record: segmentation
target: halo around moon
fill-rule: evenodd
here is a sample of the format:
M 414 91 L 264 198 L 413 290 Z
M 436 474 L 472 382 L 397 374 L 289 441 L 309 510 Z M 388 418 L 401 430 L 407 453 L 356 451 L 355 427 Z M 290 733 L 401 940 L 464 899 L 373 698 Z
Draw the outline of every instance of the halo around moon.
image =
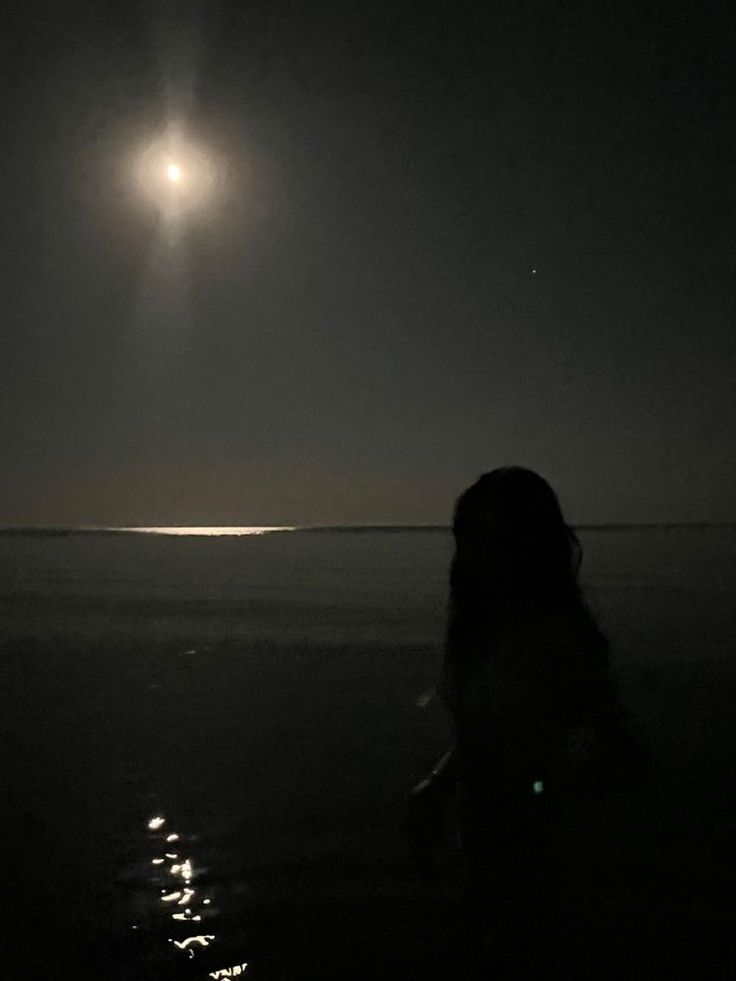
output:
M 166 133 L 150 142 L 138 156 L 135 166 L 135 181 L 145 194 L 159 209 L 165 218 L 174 219 L 202 209 L 213 201 L 217 185 L 217 169 L 213 160 L 199 147 L 185 138 L 180 132 L 171 129 Z

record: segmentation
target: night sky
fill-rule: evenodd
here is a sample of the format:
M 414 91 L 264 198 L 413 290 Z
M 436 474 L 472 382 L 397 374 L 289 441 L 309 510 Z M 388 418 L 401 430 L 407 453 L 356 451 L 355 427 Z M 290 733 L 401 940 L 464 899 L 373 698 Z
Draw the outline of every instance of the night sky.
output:
M 735 521 L 734 240 L 733 14 L 708 2 L 446 4 L 283 2 L 130 5 L 71 2 L 14 4 L 2 27 L 4 102 L 1 179 L 2 331 L 0 358 L 0 525 L 446 523 L 456 495 L 484 470 L 513 462 L 537 469 L 553 484 L 571 521 Z M 137 159 L 173 120 L 182 125 L 214 175 L 211 199 L 167 230 L 160 209 L 133 178 Z

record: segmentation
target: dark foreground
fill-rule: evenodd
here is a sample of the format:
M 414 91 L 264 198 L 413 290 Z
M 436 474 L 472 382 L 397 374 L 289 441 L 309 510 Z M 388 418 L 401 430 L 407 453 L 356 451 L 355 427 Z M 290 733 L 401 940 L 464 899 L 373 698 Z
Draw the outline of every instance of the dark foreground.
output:
M 17 639 L 2 645 L 3 890 L 5 901 L 3 978 L 205 978 L 222 969 L 240 967 L 245 977 L 265 981 L 287 979 L 462 978 L 466 972 L 461 906 L 462 869 L 431 877 L 414 869 L 404 830 L 406 792 L 443 746 L 448 724 L 437 705 L 419 712 L 415 698 L 433 677 L 439 652 L 405 646 L 396 649 L 224 644 L 197 650 L 169 643 L 144 649 L 119 637 L 93 648 Z M 654 758 L 654 779 L 643 794 L 572 807 L 561 842 L 567 870 L 559 904 L 554 957 L 562 978 L 734 978 L 736 761 L 735 675 L 724 659 L 620 667 L 620 682 Z M 161 898 L 183 890 L 192 920 L 172 920 L 178 901 Z M 190 859 L 191 879 L 170 868 Z M 153 865 L 168 847 L 178 857 Z M 176 947 L 194 935 L 213 939 Z M 166 819 L 159 829 L 148 828 L 155 816 Z M 165 831 L 180 837 L 167 845 Z

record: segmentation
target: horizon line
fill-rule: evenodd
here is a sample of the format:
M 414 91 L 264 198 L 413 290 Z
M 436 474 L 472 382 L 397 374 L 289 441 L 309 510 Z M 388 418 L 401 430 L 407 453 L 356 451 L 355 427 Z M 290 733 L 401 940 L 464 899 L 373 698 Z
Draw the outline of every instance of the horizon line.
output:
M 345 524 L 341 525 L 251 525 L 247 526 L 227 525 L 90 526 L 82 525 L 14 525 L 0 526 L 0 535 L 47 535 L 54 536 L 97 534 L 143 534 L 173 537 L 249 537 L 284 532 L 381 532 L 422 531 L 451 532 L 451 524 Z M 570 523 L 569 527 L 576 531 L 701 527 L 736 527 L 736 521 L 662 521 L 658 522 L 596 522 Z

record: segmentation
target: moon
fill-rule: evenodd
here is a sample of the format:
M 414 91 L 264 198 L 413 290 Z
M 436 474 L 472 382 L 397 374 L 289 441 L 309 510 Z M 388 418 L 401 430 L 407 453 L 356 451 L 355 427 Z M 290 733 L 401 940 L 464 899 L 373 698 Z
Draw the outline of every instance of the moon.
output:
M 222 176 L 220 162 L 202 146 L 190 140 L 179 126 L 173 125 L 141 147 L 135 156 L 133 175 L 137 185 L 156 206 L 167 221 L 178 221 L 186 215 L 197 213 L 214 203 L 220 187 Z

